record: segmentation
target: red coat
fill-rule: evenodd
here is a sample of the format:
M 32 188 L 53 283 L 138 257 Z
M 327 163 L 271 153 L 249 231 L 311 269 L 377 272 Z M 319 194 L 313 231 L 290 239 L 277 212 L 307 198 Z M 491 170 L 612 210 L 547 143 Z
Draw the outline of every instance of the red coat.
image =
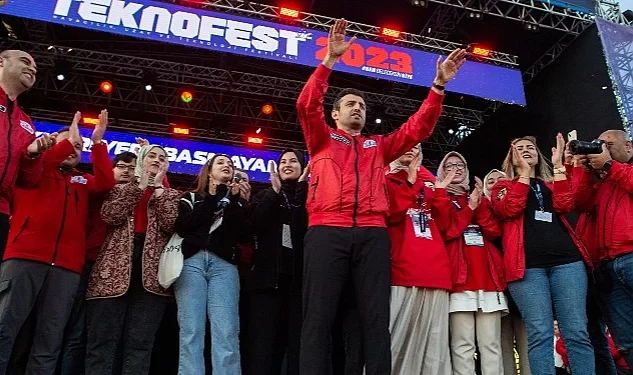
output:
M 94 176 L 74 170 L 64 175 L 59 168 L 59 164 L 75 151 L 69 140 L 64 140 L 45 153 L 42 180 L 36 187 L 29 189 L 16 188 L 14 207 L 4 260 L 13 259 L 23 259 L 42 262 L 67 269 L 78 273 L 82 272 L 85 259 L 86 243 L 86 226 L 88 214 L 88 200 L 89 194 L 109 191 L 115 184 L 106 144 L 104 143 L 92 146 L 91 159 L 93 163 Z
M 30 118 L 24 113 L 18 105 L 17 100 L 10 102 L 5 92 L 0 87 L 0 213 L 9 214 L 16 184 L 23 187 L 29 187 L 37 184 L 42 173 L 42 156 L 33 159 L 29 158 L 26 154 L 26 150 L 35 138 L 35 129 Z
M 610 260 L 620 255 L 633 252 L 633 166 L 614 161 L 607 178 L 597 183 L 594 174 L 579 167 L 574 169 L 573 178 L 573 188 L 575 202 L 581 212 L 595 212 L 596 224 L 594 235 L 596 239 L 596 250 L 599 254 L 599 259 Z
M 491 210 L 489 201 L 483 196 L 479 207 L 474 211 L 468 206 L 468 200 L 466 196 L 448 196 L 444 191 L 440 206 L 441 210 L 447 212 L 450 220 L 445 237 L 445 242 L 450 258 L 454 288 L 460 291 L 481 289 L 482 285 L 489 285 L 490 290 L 494 287 L 496 291 L 503 291 L 506 287 L 503 265 L 503 258 L 500 252 L 492 242 L 501 236 L 501 226 Z M 482 233 L 484 245 L 483 247 L 465 245 L 464 234 L 469 225 L 478 225 Z M 476 281 L 477 287 L 472 283 Z
M 449 258 L 438 225 L 442 221 L 447 222 L 446 212 L 442 212 L 434 207 L 434 192 L 432 186 L 436 178 L 428 170 L 422 167 L 413 186 L 407 181 L 408 173 L 403 170 L 396 173 L 387 174 L 386 181 L 389 198 L 390 214 L 387 227 L 391 240 L 391 256 L 392 276 L 391 285 L 409 287 L 413 286 L 425 288 L 452 289 L 451 271 L 449 263 Z M 429 221 L 431 234 L 431 239 L 416 237 L 411 216 L 407 214 L 407 210 L 421 208 L 418 199 L 421 188 L 424 192 L 424 200 L 430 207 L 432 220 Z
M 524 227 L 524 217 L 530 186 L 518 181 L 501 180 L 494 185 L 491 194 L 491 200 L 494 212 L 503 221 L 503 229 L 502 244 L 504 251 L 505 274 L 508 282 L 515 281 L 523 278 L 525 270 Z M 553 206 L 561 221 L 567 229 L 573 241 L 587 265 L 591 267 L 591 261 L 588 252 L 579 237 L 571 227 L 564 215 L 574 210 L 574 202 L 569 180 L 562 180 L 545 184 L 552 192 Z
M 319 225 L 346 227 L 365 227 L 370 226 L 385 227 L 388 213 L 388 199 L 385 186 L 384 168 L 391 162 L 431 135 L 441 112 L 443 96 L 431 91 L 419 110 L 404 124 L 398 129 L 386 135 L 364 136 L 352 136 L 341 130 L 330 128 L 325 121 L 323 98 L 328 86 L 327 80 L 332 70 L 320 64 L 307 82 L 298 99 L 297 105 L 298 115 L 311 159 L 311 175 L 307 205 L 310 226 Z

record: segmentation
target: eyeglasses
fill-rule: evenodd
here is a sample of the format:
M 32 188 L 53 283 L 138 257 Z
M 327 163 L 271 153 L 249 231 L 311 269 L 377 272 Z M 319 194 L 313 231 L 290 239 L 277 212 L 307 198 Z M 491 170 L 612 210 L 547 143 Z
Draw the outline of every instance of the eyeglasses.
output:
M 120 170 L 126 170 L 126 169 L 131 172 L 133 172 L 135 170 L 135 166 L 129 166 L 120 164 L 116 164 L 115 167 L 116 168 Z
M 447 164 L 443 167 L 448 171 L 451 171 L 455 169 L 460 170 L 460 171 L 465 169 L 465 164 L 461 163 L 450 163 L 452 164 Z

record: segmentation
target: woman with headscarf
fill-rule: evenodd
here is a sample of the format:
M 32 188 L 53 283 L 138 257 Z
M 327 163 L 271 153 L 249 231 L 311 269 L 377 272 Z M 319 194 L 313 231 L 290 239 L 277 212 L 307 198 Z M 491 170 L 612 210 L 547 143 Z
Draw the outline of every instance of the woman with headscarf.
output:
M 452 371 L 449 347 L 449 293 L 452 288 L 451 271 L 448 254 L 444 245 L 441 231 L 446 228 L 448 217 L 435 204 L 435 197 L 447 187 L 443 183 L 435 184 L 436 179 L 421 163 L 422 155 L 419 144 L 391 164 L 386 177 L 390 211 L 387 228 L 391 239 L 391 267 L 392 268 L 390 322 L 392 361 L 392 375 L 422 374 L 429 375 L 451 375 Z
M 445 237 L 445 242 L 451 260 L 453 283 L 453 292 L 450 296 L 451 349 L 454 375 L 475 374 L 475 362 L 474 358 L 476 343 L 481 355 L 481 369 L 483 375 L 495 375 L 503 373 L 503 367 L 500 340 L 502 314 L 507 313 L 507 305 L 503 291 L 505 287 L 502 256 L 493 241 L 501 236 L 501 226 L 492 213 L 488 200 L 482 198 L 483 183 L 477 177 L 474 191 L 470 191 L 467 162 L 462 155 L 456 152 L 450 152 L 444 158 L 438 170 L 438 180 L 447 184 L 441 209 L 448 212 L 450 222 Z
M 591 264 L 585 247 L 564 216 L 574 209 L 573 193 L 563 163 L 564 141 L 562 135 L 558 134 L 552 152 L 553 171 L 536 144 L 535 137 L 524 137 L 513 140 L 503 165 L 508 180 L 499 181 L 492 189 L 492 204 L 496 215 L 503 220 L 503 243 L 505 270 L 509 290 L 520 311 L 528 332 L 528 348 L 529 362 L 532 373 L 540 375 L 554 375 L 554 361 L 552 349 L 554 335 L 552 323 L 555 315 L 562 335 L 565 339 L 573 375 L 596 375 L 593 347 L 588 336 L 586 307 L 587 289 L 587 274 L 585 264 Z
M 271 162 L 270 169 L 271 186 L 264 190 L 254 197 L 251 209 L 251 218 L 254 229 L 254 245 L 253 260 L 247 278 L 249 306 L 247 345 L 247 357 L 246 374 L 276 375 L 282 373 L 282 361 L 287 353 L 287 367 L 285 373 L 292 375 L 299 375 L 299 359 L 300 335 L 302 320 L 301 298 L 303 258 L 303 239 L 306 232 L 308 223 L 305 205 L 307 197 L 307 176 L 309 172 L 304 155 L 301 151 L 288 149 L 282 152 L 277 162 L 277 173 Z
M 87 333 L 86 374 L 108 374 L 120 372 L 124 375 L 144 375 L 149 373 L 151 356 L 156 332 L 160 325 L 170 292 L 161 287 L 158 281 L 158 266 L 160 255 L 173 233 L 180 193 L 174 189 L 166 188 L 163 184 L 169 165 L 165 150 L 159 145 L 146 145 L 139 151 L 135 172 L 135 181 L 115 186 L 102 206 L 102 218 L 109 225 L 106 239 L 93 267 L 87 291 Z M 118 343 L 122 343 L 122 369 L 114 369 Z
M 246 243 L 251 237 L 250 223 L 246 211 L 246 202 L 241 196 L 241 191 L 245 191 L 246 180 L 235 178 L 233 162 L 229 156 L 217 153 L 201 168 L 193 198 L 187 192 L 180 200 L 178 216 L 175 226 L 176 233 L 183 238 L 182 249 L 184 260 L 182 272 L 173 286 L 178 308 L 177 320 L 180 328 L 179 375 L 194 375 L 205 374 L 204 345 L 207 319 L 210 323 L 211 337 L 211 362 L 214 375 L 241 375 L 241 360 L 239 348 L 239 276 L 237 266 L 240 255 L 239 243 Z

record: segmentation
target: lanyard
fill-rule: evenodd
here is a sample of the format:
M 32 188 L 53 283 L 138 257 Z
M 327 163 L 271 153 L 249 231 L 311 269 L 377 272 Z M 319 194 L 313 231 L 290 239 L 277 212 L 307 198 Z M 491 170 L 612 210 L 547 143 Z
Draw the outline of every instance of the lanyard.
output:
M 300 207 L 298 205 L 294 205 L 290 203 L 288 198 L 286 194 L 282 189 L 281 192 L 281 193 L 285 201 L 285 207 L 290 210 L 291 209 L 296 207 Z
M 537 181 L 536 183 L 536 190 L 530 183 L 530 189 L 534 192 L 536 197 L 538 201 L 539 207 L 539 209 L 542 213 L 544 210 L 544 200 L 543 195 L 541 190 L 540 185 Z

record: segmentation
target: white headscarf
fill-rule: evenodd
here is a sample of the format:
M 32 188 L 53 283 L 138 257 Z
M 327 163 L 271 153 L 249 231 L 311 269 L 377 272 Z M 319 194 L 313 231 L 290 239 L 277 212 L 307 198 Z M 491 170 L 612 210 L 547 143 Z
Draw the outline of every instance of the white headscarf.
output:
M 444 157 L 439 166 L 437 174 L 440 181 L 444 180 L 448 174 L 444 167 L 444 165 L 447 159 L 452 156 L 457 157 L 464 163 L 465 167 L 464 166 L 463 180 L 459 183 L 450 183 L 445 190 L 449 193 L 456 195 L 464 195 L 470 191 L 469 181 L 469 172 L 467 163 L 464 157 L 460 153 L 453 151 L 451 151 Z

